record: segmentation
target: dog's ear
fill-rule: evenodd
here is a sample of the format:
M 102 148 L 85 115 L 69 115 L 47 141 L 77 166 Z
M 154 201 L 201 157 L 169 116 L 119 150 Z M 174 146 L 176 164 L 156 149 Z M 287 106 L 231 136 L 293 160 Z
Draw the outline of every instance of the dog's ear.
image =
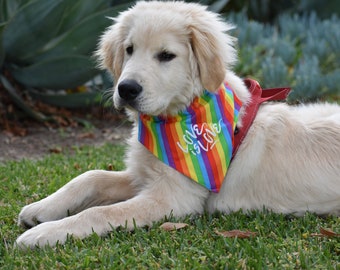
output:
M 120 33 L 119 24 L 115 24 L 107 29 L 102 36 L 99 43 L 98 49 L 95 53 L 99 63 L 99 67 L 103 69 L 108 69 L 113 75 L 116 81 L 117 81 L 122 71 L 122 67 L 124 59 L 124 53 L 123 40 Z
M 233 47 L 234 39 L 225 32 L 233 28 L 232 26 L 222 21 L 216 14 L 205 11 L 204 13 L 196 15 L 193 19 L 194 24 L 190 25 L 191 39 L 191 43 L 192 49 L 197 60 L 200 74 L 201 82 L 204 87 L 211 92 L 216 91 L 223 82 L 225 77 L 226 71 L 235 61 L 236 52 Z
M 199 31 L 199 29 L 192 28 L 192 48 L 195 56 L 198 62 L 200 77 L 202 85 L 208 90 L 213 92 L 213 91 L 217 90 L 222 83 L 224 79 L 225 73 L 225 68 L 223 63 L 223 59 L 220 58 L 217 53 L 215 53 L 217 49 L 214 42 L 214 37 L 208 33 L 203 33 Z

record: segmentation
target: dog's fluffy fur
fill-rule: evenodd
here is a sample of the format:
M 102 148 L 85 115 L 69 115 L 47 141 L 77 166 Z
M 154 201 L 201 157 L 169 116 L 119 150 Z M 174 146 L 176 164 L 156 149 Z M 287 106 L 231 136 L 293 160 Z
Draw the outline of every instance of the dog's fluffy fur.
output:
M 137 141 L 137 123 L 132 132 L 126 159 L 126 171 L 112 172 L 97 170 L 87 172 L 77 177 L 49 197 L 24 207 L 19 216 L 19 224 L 31 228 L 17 239 L 18 246 L 32 247 L 65 242 L 68 234 L 83 238 L 94 232 L 102 236 L 120 225 L 133 230 L 134 224 L 140 226 L 149 225 L 169 215 L 180 217 L 190 214 L 219 211 L 225 212 L 266 208 L 275 212 L 301 215 L 307 211 L 323 214 L 340 215 L 340 107 L 335 104 L 321 104 L 292 107 L 282 103 L 266 103 L 260 107 L 257 116 L 230 167 L 220 192 L 216 195 L 162 163 Z M 116 82 L 113 97 L 115 106 L 119 108 L 126 107 L 131 118 L 136 120 L 138 112 L 153 115 L 174 115 L 188 106 L 195 97 L 200 95 L 204 89 L 215 91 L 224 80 L 228 82 L 245 105 L 249 101 L 250 95 L 242 80 L 231 71 L 236 55 L 233 45 L 234 39 L 225 33 L 232 27 L 198 4 L 177 2 L 139 2 L 131 9 L 121 14 L 102 36 L 97 54 L 103 67 L 112 72 Z M 130 81 L 139 86 L 139 91 L 124 89 L 119 90 L 119 84 Z M 242 124 L 243 109 L 241 109 L 238 125 Z

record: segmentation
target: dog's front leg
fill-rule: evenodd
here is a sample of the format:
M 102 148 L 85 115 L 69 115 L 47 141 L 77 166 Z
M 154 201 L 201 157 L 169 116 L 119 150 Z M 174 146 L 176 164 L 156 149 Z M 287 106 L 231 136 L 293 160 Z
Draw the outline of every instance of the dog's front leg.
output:
M 106 205 L 125 200 L 135 196 L 135 191 L 131 183 L 131 178 L 127 172 L 114 172 L 99 170 L 93 170 L 82 174 L 75 178 L 57 191 L 51 195 L 37 202 L 31 204 L 24 207 L 19 215 L 19 219 L 18 224 L 24 227 L 29 228 L 41 223 L 61 219 L 82 211 L 87 208 L 102 205 Z
M 26 248 L 34 248 L 36 245 L 43 246 L 47 245 L 54 246 L 57 242 L 62 244 L 66 241 L 68 234 L 78 238 L 83 238 L 95 232 L 99 235 L 104 235 L 113 229 L 120 226 L 125 227 L 130 230 L 134 229 L 135 224 L 138 227 L 152 224 L 152 222 L 162 219 L 166 215 L 171 215 L 172 209 L 166 199 L 164 200 L 159 195 L 159 199 L 151 196 L 140 194 L 133 198 L 126 201 L 107 206 L 100 206 L 87 209 L 75 215 L 60 220 L 43 223 L 27 231 L 18 238 L 16 243 L 19 247 Z

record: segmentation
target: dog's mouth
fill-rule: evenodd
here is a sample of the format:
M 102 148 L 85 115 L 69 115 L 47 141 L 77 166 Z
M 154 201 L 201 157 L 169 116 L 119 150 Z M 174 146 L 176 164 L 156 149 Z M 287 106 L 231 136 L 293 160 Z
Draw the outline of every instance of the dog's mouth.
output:
M 163 115 L 166 110 L 166 102 L 163 102 L 159 99 L 157 103 L 154 98 L 146 98 L 143 90 L 143 86 L 139 84 L 136 80 L 130 79 L 125 79 L 118 83 L 115 89 L 114 98 L 114 105 L 116 109 L 121 110 L 125 108 L 138 112 L 138 113 L 155 116 Z M 153 106 L 151 106 L 150 101 L 152 101 Z M 154 107 L 155 103 L 159 106 Z
M 166 98 L 148 96 L 142 85 L 135 80 L 131 79 L 124 79 L 116 85 L 114 96 L 114 105 L 116 109 L 121 110 L 125 108 L 135 111 L 142 114 L 153 116 L 160 116 L 164 117 L 177 115 L 181 111 L 185 110 L 192 100 L 188 97 L 181 96 L 181 98 L 177 98 L 173 96 L 169 96 Z
M 117 110 L 122 110 L 126 109 L 137 112 L 143 114 L 157 116 L 161 114 L 162 114 L 162 109 L 160 109 L 156 111 L 151 111 L 145 103 L 145 101 L 141 95 L 132 100 L 128 100 L 124 99 L 118 94 L 118 95 L 114 97 L 114 105 Z
M 133 101 L 127 102 L 120 98 L 116 99 L 114 99 L 114 107 L 118 110 L 125 110 L 123 109 L 127 108 L 131 110 L 139 111 L 138 107 L 139 107 L 137 102 L 135 101 Z

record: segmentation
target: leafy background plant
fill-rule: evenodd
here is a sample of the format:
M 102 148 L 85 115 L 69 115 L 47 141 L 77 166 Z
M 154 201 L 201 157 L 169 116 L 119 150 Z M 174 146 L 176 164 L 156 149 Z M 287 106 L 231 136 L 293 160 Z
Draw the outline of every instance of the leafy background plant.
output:
M 243 12 L 231 15 L 231 20 L 235 22 L 238 27 L 235 32 L 239 40 L 239 46 L 240 60 L 237 70 L 239 73 L 257 78 L 264 87 L 272 87 L 285 85 L 289 85 L 294 89 L 289 98 L 292 101 L 300 100 L 305 101 L 315 100 L 324 97 L 339 99 L 340 87 L 337 81 L 340 77 L 340 32 L 337 30 L 340 25 L 340 20 L 335 16 L 328 19 L 320 20 L 315 13 L 293 16 L 285 14 L 278 16 L 275 26 L 248 20 Z
M 100 103 L 104 92 L 112 84 L 106 75 L 97 69 L 92 54 L 96 47 L 98 37 L 111 22 L 107 17 L 114 17 L 121 10 L 131 6 L 132 2 L 108 0 L 76 0 L 72 1 L 62 0 L 0 0 L 0 43 L 1 97 L 6 93 L 25 114 L 42 121 L 51 119 L 34 110 L 34 102 L 38 100 L 54 105 L 71 108 L 83 107 Z M 234 22 L 237 27 L 233 33 L 239 40 L 239 52 L 240 60 L 236 70 L 240 76 L 257 78 L 264 87 L 291 86 L 294 90 L 290 96 L 290 102 L 317 100 L 315 99 L 339 100 L 340 85 L 336 82 L 340 76 L 340 22 L 338 17 L 340 8 L 336 0 L 331 0 L 324 4 L 322 0 L 280 0 L 276 1 L 262 0 L 242 0 L 238 1 L 224 0 L 213 1 L 205 0 L 200 2 L 209 6 L 211 10 L 222 13 L 228 20 Z M 0 101 L 2 115 L 8 114 L 6 101 Z
M 2 90 L 6 90 L 16 104 L 27 111 L 31 110 L 22 99 L 23 92 L 27 92 L 31 98 L 41 99 L 52 104 L 69 107 L 83 106 L 94 103 L 97 94 L 91 87 L 81 88 L 84 83 L 94 78 L 99 72 L 93 59 L 92 55 L 101 33 L 111 22 L 107 17 L 115 17 L 119 11 L 128 7 L 132 4 L 126 1 L 90 0 L 76 0 L 72 1 L 62 0 L 0 0 L 0 34 L 1 42 L 0 59 Z M 68 98 L 68 92 L 77 92 L 76 97 Z M 36 115 L 36 119 L 45 120 L 42 116 Z M 83 89 L 88 90 L 84 93 L 78 93 Z M 53 95 L 60 92 L 65 95 Z

